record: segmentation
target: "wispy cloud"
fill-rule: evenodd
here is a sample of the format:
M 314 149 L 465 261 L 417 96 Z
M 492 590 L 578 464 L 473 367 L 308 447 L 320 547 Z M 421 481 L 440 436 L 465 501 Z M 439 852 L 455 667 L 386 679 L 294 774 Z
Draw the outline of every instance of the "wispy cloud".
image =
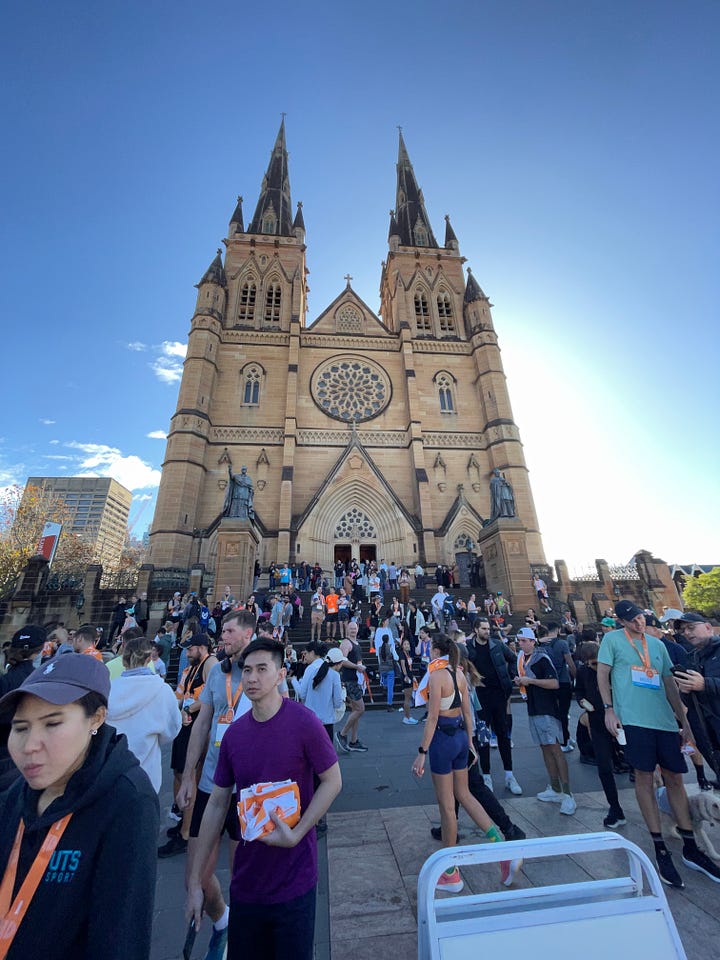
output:
M 180 381 L 182 374 L 182 361 L 185 357 L 187 352 L 187 345 L 176 341 L 164 341 L 160 346 L 160 353 L 149 365 L 159 380 L 167 384 L 173 384 Z
M 146 434 L 146 437 L 152 439 L 164 440 L 167 439 L 167 435 L 165 431 L 161 430 L 155 430 Z
M 133 497 L 133 503 L 140 503 L 152 500 L 152 494 L 140 494 Z
M 126 348 L 132 351 L 137 352 L 142 352 L 148 350 L 148 345 L 142 342 L 138 341 L 133 341 L 126 343 Z
M 84 456 L 78 456 L 78 476 L 102 476 L 111 477 L 130 490 L 154 488 L 159 486 L 161 473 L 135 455 L 124 455 L 121 450 L 103 444 L 83 443 L 75 441 L 65 443 L 66 447 L 80 451 Z
M 48 455 L 44 455 L 45 459 L 57 461 L 72 461 L 78 458 L 69 455 L 65 455 L 53 454 Z
M 39 422 L 44 425 L 53 425 L 57 422 L 56 421 L 52 419 L 43 418 L 39 418 Z
M 59 445 L 60 443 L 61 442 L 57 439 L 51 439 L 49 442 L 50 445 Z

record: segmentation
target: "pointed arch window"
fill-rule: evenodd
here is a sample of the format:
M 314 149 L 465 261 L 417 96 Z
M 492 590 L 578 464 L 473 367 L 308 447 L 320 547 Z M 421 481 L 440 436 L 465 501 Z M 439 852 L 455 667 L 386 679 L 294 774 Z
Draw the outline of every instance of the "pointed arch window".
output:
M 281 287 L 279 282 L 272 282 L 266 287 L 265 307 L 264 318 L 265 322 L 274 324 L 280 322 L 281 314 Z
M 274 210 L 268 209 L 263 213 L 261 226 L 263 234 L 272 235 L 276 234 L 277 230 L 277 218 Z
M 415 227 L 413 233 L 414 233 L 415 245 L 419 247 L 427 247 L 429 239 L 428 232 L 424 226 L 418 222 Z
M 455 325 L 453 315 L 452 301 L 449 294 L 445 290 L 441 290 L 437 297 L 437 305 L 440 328 L 441 332 L 448 333 L 455 333 Z
M 456 386 L 456 381 L 450 374 L 445 371 L 441 371 L 436 375 L 434 379 L 438 393 L 440 412 L 444 414 L 452 414 L 456 413 L 457 407 L 455 392 Z
M 264 378 L 264 370 L 257 364 L 250 364 L 243 369 L 242 374 L 242 404 L 246 406 L 259 406 L 260 396 Z
M 243 285 L 241 290 L 238 317 L 238 322 L 253 322 L 255 315 L 255 311 L 257 292 L 257 288 L 254 280 L 250 280 Z
M 414 297 L 414 305 L 417 333 L 422 334 L 431 332 L 431 321 L 427 295 L 421 290 L 416 290 Z

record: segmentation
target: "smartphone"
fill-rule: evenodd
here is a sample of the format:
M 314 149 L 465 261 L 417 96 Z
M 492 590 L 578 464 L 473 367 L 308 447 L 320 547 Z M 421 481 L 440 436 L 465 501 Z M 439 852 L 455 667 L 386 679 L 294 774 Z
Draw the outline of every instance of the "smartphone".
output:
M 194 919 L 190 921 L 190 922 L 187 932 L 182 954 L 183 960 L 191 960 L 191 956 L 197 933 L 195 926 Z
M 671 672 L 674 676 L 679 673 L 686 673 L 686 668 L 682 666 L 676 665 L 671 665 Z

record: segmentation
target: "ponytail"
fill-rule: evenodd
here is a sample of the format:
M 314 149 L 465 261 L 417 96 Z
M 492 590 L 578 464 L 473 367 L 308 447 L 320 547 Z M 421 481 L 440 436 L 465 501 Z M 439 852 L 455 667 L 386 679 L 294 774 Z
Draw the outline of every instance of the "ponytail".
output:
M 330 662 L 325 659 L 314 677 L 312 683 L 312 688 L 315 689 L 319 686 L 328 674 L 330 667 Z
M 457 670 L 460 657 L 459 649 L 455 641 L 443 633 L 438 633 L 433 636 L 431 641 L 432 645 L 440 652 L 442 656 L 448 656 L 449 660 L 449 665 L 453 671 Z

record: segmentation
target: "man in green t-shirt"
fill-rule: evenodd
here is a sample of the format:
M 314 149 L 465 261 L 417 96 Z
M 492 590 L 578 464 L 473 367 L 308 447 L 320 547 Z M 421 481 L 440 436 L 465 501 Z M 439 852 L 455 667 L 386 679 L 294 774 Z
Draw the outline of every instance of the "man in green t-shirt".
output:
M 622 628 L 606 633 L 602 641 L 598 658 L 598 684 L 605 712 L 605 725 L 610 734 L 626 738 L 625 758 L 635 771 L 635 790 L 640 808 L 653 840 L 659 876 L 667 885 L 682 889 L 684 884 L 662 839 L 660 816 L 653 781 L 655 768 L 659 766 L 683 844 L 682 860 L 687 866 L 704 874 L 715 882 L 720 882 L 720 869 L 696 846 L 683 779 L 687 765 L 680 745 L 692 743 L 692 736 L 676 683 L 671 672 L 671 661 L 663 642 L 645 633 L 646 623 L 644 611 L 627 599 L 616 603 L 615 614 Z

